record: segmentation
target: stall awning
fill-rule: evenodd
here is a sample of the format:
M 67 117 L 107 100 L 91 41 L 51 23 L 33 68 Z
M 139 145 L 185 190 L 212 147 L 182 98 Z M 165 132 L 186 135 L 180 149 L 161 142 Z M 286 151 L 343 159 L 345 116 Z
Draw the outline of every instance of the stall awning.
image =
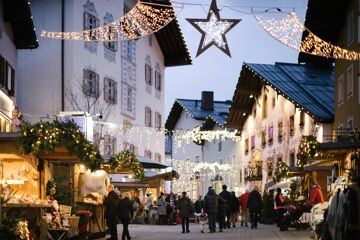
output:
M 137 157 L 141 164 L 143 168 L 152 169 L 165 169 L 169 167 L 166 165 L 164 165 L 158 162 L 148 158 L 141 156 L 139 156 Z
M 176 171 L 172 170 L 172 171 L 164 173 L 158 174 L 157 175 L 151 174 L 154 176 L 149 176 L 148 178 L 145 174 L 145 178 L 141 181 L 145 182 L 156 178 L 163 178 L 165 180 L 170 180 L 177 179 L 179 178 L 179 174 Z
M 149 184 L 136 182 L 111 182 L 115 187 L 119 187 L 120 189 L 123 188 L 149 188 Z
M 288 188 L 288 187 L 292 180 L 296 180 L 300 178 L 298 177 L 291 177 L 293 178 L 289 178 L 282 181 L 273 185 L 268 187 L 267 189 L 269 190 L 273 190 L 279 188 Z M 265 187 L 266 189 L 266 184 Z

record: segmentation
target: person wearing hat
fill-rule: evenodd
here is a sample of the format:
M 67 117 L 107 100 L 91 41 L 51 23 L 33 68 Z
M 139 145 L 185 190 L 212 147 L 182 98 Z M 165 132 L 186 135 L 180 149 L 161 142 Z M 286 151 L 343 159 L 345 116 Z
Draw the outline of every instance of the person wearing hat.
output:
M 189 227 L 189 218 L 193 211 L 192 204 L 191 200 L 187 197 L 187 193 L 186 192 L 182 192 L 182 196 L 179 200 L 177 204 L 177 207 L 179 212 L 182 219 L 182 233 L 185 233 L 185 229 L 187 234 L 188 233 L 190 232 Z M 186 226 L 186 230 L 185 228 Z

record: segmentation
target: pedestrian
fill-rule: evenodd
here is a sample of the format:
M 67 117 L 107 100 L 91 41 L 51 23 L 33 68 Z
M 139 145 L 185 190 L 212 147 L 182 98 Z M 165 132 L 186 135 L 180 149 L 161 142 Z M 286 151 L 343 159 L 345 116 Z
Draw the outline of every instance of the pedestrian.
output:
M 230 221 L 233 227 L 236 227 L 236 223 L 238 218 L 239 211 L 239 207 L 240 205 L 239 200 L 236 196 L 234 191 L 231 192 L 232 197 L 231 208 L 231 212 Z
M 277 223 L 277 227 L 280 227 L 282 216 L 283 218 L 283 215 L 286 211 L 285 204 L 285 200 L 283 194 L 281 192 L 281 188 L 277 188 L 277 193 L 274 199 L 274 202 L 276 211 Z
M 311 183 L 312 187 L 311 192 L 306 204 L 311 206 L 315 205 L 319 203 L 323 203 L 324 201 L 324 200 L 320 185 L 318 184 L 316 180 L 312 180 Z
M 227 190 L 227 186 L 225 185 L 222 186 L 223 191 L 218 195 L 221 196 L 226 200 L 226 207 L 225 211 L 226 215 L 226 220 L 225 229 L 226 227 L 230 228 L 230 220 L 231 212 L 230 207 L 232 204 L 232 197 L 230 192 L 228 191 Z
M 219 194 L 218 201 L 218 218 L 219 228 L 219 232 L 222 232 L 223 230 L 226 226 L 225 218 L 226 216 L 227 203 L 225 199 L 220 195 Z
M 147 192 L 149 193 L 146 193 L 146 196 L 144 204 L 145 218 L 146 222 L 149 223 L 150 223 L 150 209 L 152 205 L 153 197 L 151 192 Z
M 111 236 L 110 240 L 117 240 L 117 225 L 118 221 L 117 216 L 117 212 L 116 210 L 118 206 L 119 198 L 117 194 L 115 193 L 113 185 L 109 185 L 107 189 L 108 193 L 104 201 L 105 209 L 105 216 L 107 225 L 110 231 Z
M 255 185 L 252 192 L 249 195 L 248 202 L 248 206 L 250 215 L 251 225 L 251 229 L 255 228 L 256 230 L 259 215 L 262 208 L 262 201 L 260 193 L 258 191 L 258 187 L 259 186 Z
M 195 213 L 195 217 L 196 215 L 199 219 L 199 221 L 201 233 L 204 233 L 204 225 L 206 224 L 208 216 L 207 215 L 203 209 L 202 209 L 200 213 Z
M 166 205 L 165 196 L 163 192 L 161 192 L 157 202 L 157 208 L 158 206 L 157 213 L 159 217 L 159 224 L 161 225 L 165 223 L 166 219 L 166 213 L 167 215 L 166 209 Z
M 215 224 L 216 220 L 216 216 L 218 212 L 218 196 L 215 192 L 215 190 L 211 187 L 210 186 L 208 192 L 204 198 L 204 210 L 205 212 L 208 216 L 208 221 L 210 232 L 210 233 L 214 233 L 216 230 L 216 226 Z
M 174 217 L 173 216 L 175 205 L 176 200 L 175 196 L 171 191 L 170 194 L 166 197 L 165 202 L 166 200 L 167 218 L 167 223 L 169 223 L 171 225 L 173 222 Z
M 202 197 L 203 196 L 199 195 L 198 199 L 195 203 L 195 213 L 199 215 L 200 214 L 204 207 L 204 200 L 203 202 Z M 196 220 L 197 218 L 197 222 L 199 222 L 199 218 L 197 215 Z
M 125 192 L 125 197 L 119 201 L 118 208 L 118 215 L 120 220 L 123 225 L 122 240 L 126 240 L 124 239 L 127 238 L 127 240 L 130 240 L 131 239 L 128 228 L 129 223 L 132 218 L 133 218 L 134 214 L 133 204 L 131 201 L 131 195 L 129 192 Z
M 182 233 L 185 233 L 185 229 L 187 234 L 190 232 L 189 227 L 189 218 L 193 211 L 191 200 L 187 197 L 187 193 L 186 192 L 182 192 L 182 197 L 179 199 L 177 207 L 179 211 L 180 215 L 182 219 Z M 186 225 L 186 230 L 185 228 Z
M 239 202 L 240 200 L 241 216 L 241 226 L 243 226 L 248 227 L 249 216 L 248 201 L 249 195 L 249 191 L 247 188 L 245 191 L 240 197 Z

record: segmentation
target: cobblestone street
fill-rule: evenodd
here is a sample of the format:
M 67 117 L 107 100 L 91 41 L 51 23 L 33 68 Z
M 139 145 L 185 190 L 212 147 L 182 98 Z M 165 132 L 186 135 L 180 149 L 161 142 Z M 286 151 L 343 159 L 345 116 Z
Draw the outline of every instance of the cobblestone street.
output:
M 156 225 L 130 225 L 129 228 L 132 239 L 141 240 L 164 240 L 203 239 L 217 239 L 236 240 L 240 239 L 249 240 L 255 239 L 258 240 L 262 239 L 271 240 L 288 240 L 292 239 L 303 240 L 309 240 L 311 235 L 310 231 L 299 231 L 291 230 L 284 232 L 280 232 L 275 225 L 261 225 L 255 230 L 248 228 L 242 228 L 238 227 L 229 229 L 221 233 L 217 232 L 213 234 L 208 233 L 200 234 L 199 225 L 195 224 L 190 224 L 190 233 L 186 234 L 181 234 L 181 225 L 162 226 Z M 118 225 L 118 229 L 119 239 L 121 239 L 122 225 Z

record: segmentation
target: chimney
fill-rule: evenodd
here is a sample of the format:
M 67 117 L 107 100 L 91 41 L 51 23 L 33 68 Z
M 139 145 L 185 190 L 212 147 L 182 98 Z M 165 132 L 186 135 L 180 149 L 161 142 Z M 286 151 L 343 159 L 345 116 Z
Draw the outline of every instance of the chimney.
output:
M 213 110 L 214 106 L 213 99 L 214 93 L 211 91 L 204 91 L 202 92 L 202 96 L 201 105 L 202 109 L 209 110 Z

